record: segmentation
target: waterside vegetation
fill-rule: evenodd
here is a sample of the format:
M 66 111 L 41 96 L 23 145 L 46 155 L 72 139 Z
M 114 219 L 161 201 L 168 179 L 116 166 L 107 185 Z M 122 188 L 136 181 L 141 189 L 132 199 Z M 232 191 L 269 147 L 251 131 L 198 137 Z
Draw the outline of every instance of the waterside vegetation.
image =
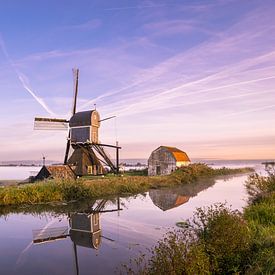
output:
M 224 204 L 219 204 L 206 208 L 198 208 L 192 220 L 177 223 L 181 229 L 169 232 L 156 246 L 149 250 L 149 254 L 141 254 L 140 257 L 131 260 L 129 264 L 123 266 L 124 270 L 129 274 L 275 274 L 275 176 L 271 174 L 267 177 L 260 176 L 257 174 L 249 175 L 246 185 L 249 196 L 249 203 L 242 214 L 237 211 L 233 211 Z
M 127 175 L 123 177 L 109 177 L 89 179 L 81 178 L 75 181 L 50 180 L 31 184 L 27 184 L 15 186 L 0 187 L 0 206 L 30 204 L 37 204 L 53 202 L 66 202 L 90 199 L 100 198 L 108 196 L 113 196 L 135 194 L 141 193 L 152 189 L 175 186 L 186 184 L 191 184 L 199 180 L 206 178 L 212 178 L 216 176 L 232 175 L 242 173 L 248 173 L 253 171 L 253 169 L 249 168 L 228 169 L 230 168 L 213 169 L 205 164 L 192 164 L 187 167 L 177 170 L 170 175 L 166 176 L 156 176 L 152 177 L 144 176 L 131 176 Z

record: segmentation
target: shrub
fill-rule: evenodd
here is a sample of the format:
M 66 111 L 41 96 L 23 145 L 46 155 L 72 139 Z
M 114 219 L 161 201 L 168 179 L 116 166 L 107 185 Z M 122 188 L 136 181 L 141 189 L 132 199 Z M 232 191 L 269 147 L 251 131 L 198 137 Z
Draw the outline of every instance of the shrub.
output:
M 254 174 L 248 180 L 246 184 L 249 192 L 250 204 L 244 211 L 244 216 L 253 232 L 252 249 L 253 253 L 250 267 L 246 273 L 253 274 L 275 274 L 275 198 L 275 179 L 274 174 L 270 174 L 269 177 L 265 177 Z
M 249 254 L 251 243 L 251 233 L 241 214 L 237 211 L 232 211 L 223 204 L 220 204 L 209 207 L 205 209 L 199 208 L 195 214 L 193 221 L 195 232 L 200 242 L 205 248 L 205 252 L 209 258 L 212 273 L 218 273 L 222 272 L 227 273 L 237 272 L 241 271 L 249 261 Z
M 222 203 L 205 209 L 199 208 L 196 213 L 192 221 L 188 221 L 184 229 L 170 232 L 154 247 L 150 251 L 150 257 L 146 264 L 143 263 L 143 269 L 137 269 L 139 274 L 229 274 L 239 272 L 244 272 L 249 262 L 251 250 L 251 233 L 246 223 L 242 218 L 239 212 L 233 211 L 227 208 Z M 143 261 L 136 261 L 137 264 Z
M 250 221 L 254 221 L 254 223 L 265 226 L 275 225 L 275 195 L 274 195 L 269 198 L 267 198 L 260 202 L 256 203 L 245 209 L 244 214 L 245 218 Z
M 271 175 L 268 177 L 263 177 L 256 173 L 249 176 L 247 181 L 246 182 L 246 187 L 249 197 L 250 203 L 253 203 L 259 201 L 264 198 L 271 195 L 275 192 L 275 175 Z

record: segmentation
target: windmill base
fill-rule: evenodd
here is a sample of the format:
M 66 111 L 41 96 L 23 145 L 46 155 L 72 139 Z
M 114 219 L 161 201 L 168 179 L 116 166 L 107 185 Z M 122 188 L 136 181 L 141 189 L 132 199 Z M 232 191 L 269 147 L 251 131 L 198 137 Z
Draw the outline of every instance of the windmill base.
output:
M 70 158 L 69 157 L 68 163 L 74 172 L 76 176 L 98 175 L 102 175 L 106 173 L 106 171 L 91 147 L 79 146 L 78 146 L 74 148 L 74 151 Z

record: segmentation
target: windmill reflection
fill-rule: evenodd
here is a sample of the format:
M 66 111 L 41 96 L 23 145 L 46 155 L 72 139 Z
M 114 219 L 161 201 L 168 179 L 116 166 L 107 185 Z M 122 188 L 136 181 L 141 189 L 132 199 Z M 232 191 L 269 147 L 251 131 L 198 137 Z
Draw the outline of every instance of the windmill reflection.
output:
M 101 243 L 101 233 L 100 218 L 99 213 L 93 213 L 89 214 L 83 213 L 75 213 L 71 215 L 70 216 L 70 228 L 69 235 L 72 241 L 76 245 L 82 246 L 85 247 L 98 249 Z
M 83 211 L 77 212 L 72 212 L 68 213 L 69 226 L 58 227 L 54 228 L 45 228 L 37 230 L 33 230 L 33 244 L 41 244 L 55 241 L 59 240 L 63 240 L 69 237 L 73 243 L 73 247 L 75 266 L 77 275 L 79 274 L 79 270 L 77 248 L 78 246 L 83 247 L 95 249 L 99 249 L 102 239 L 106 239 L 110 241 L 115 241 L 110 238 L 103 236 L 101 228 L 100 217 L 101 213 L 116 212 L 122 210 L 120 206 L 120 198 L 117 198 L 116 203 L 116 207 L 108 210 L 108 200 L 103 200 L 97 201 Z
M 155 189 L 149 191 L 149 195 L 151 199 L 154 204 L 155 205 L 162 210 L 165 211 L 178 207 L 188 202 L 191 197 L 195 197 L 200 192 L 214 185 L 215 181 L 212 179 L 207 179 L 207 180 L 195 183 L 187 184 L 177 187 L 173 188 Z

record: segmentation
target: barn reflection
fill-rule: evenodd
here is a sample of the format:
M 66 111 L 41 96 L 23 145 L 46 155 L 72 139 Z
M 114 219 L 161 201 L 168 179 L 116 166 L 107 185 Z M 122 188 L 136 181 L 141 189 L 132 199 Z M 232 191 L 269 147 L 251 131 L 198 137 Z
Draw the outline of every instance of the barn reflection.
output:
M 214 185 L 215 181 L 214 179 L 208 179 L 206 180 L 190 184 L 184 184 L 184 185 L 173 188 L 154 189 L 149 191 L 149 195 L 151 199 L 154 204 L 155 205 L 162 210 L 165 211 L 175 208 L 188 202 L 190 198 L 197 196 L 198 193 Z

